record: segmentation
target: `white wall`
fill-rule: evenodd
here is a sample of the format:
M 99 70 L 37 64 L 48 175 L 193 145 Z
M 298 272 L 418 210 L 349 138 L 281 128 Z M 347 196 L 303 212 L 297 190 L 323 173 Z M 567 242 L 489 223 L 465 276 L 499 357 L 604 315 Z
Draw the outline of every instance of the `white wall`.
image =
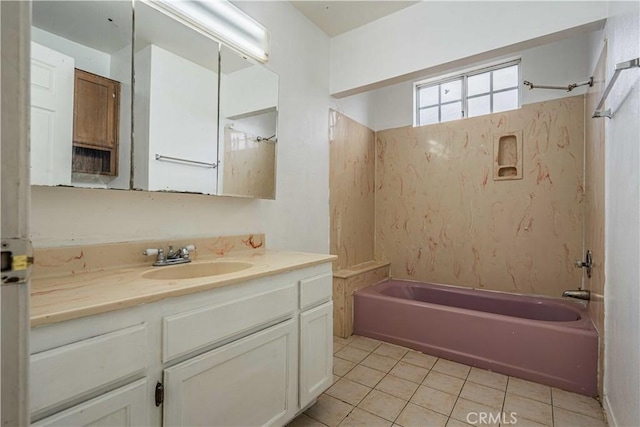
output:
M 40 29 L 36 27 L 32 27 L 32 40 L 66 55 L 73 57 L 75 60 L 75 67 L 99 75 L 110 78 L 111 74 L 111 65 L 110 67 L 111 55 L 56 35 Z
M 420 3 L 331 39 L 331 94 L 345 95 L 360 91 L 363 87 L 412 73 L 425 73 L 430 68 L 504 48 L 575 27 L 589 24 L 606 17 L 606 2 L 485 2 L 435 2 L 429 1 Z
M 289 2 L 257 2 L 237 2 L 240 7 L 268 28 L 271 33 L 270 68 L 279 74 L 280 93 L 279 102 L 279 132 L 277 162 L 277 199 L 272 201 L 196 195 L 65 188 L 34 187 L 32 197 L 32 238 L 36 247 L 102 242 L 108 242 L 261 232 L 266 232 L 268 247 L 272 248 L 327 253 L 329 249 L 329 207 L 328 178 L 329 38 L 296 10 Z
M 142 108 L 148 109 L 148 130 L 141 127 L 147 126 L 142 120 L 135 130 L 143 131 L 136 140 L 136 148 L 145 147 L 139 153 L 146 152 L 148 165 L 148 186 L 143 188 L 155 191 L 187 191 L 208 194 L 216 194 L 216 169 L 177 162 L 157 160 L 156 155 L 160 155 L 215 164 L 217 157 L 217 142 L 215 137 L 217 130 L 217 105 L 218 77 L 217 73 L 154 45 L 150 45 L 136 53 L 136 58 L 142 63 L 151 65 L 145 68 L 146 75 L 139 70 L 136 74 L 141 90 L 135 89 L 140 95 L 138 101 Z M 143 87 L 148 89 L 149 93 L 142 93 Z M 148 133 L 148 138 L 144 139 L 140 137 Z M 147 116 L 146 111 L 143 117 L 146 123 Z M 133 156 L 138 157 L 137 149 Z
M 225 77 L 222 81 L 225 85 L 221 92 L 221 106 L 222 112 L 225 117 L 231 117 L 251 113 L 276 107 L 278 100 L 278 76 L 270 71 L 261 66 L 253 66 L 241 69 L 231 73 L 227 73 Z
M 612 108 L 615 116 L 606 123 L 605 156 L 605 281 L 605 350 L 604 399 L 610 426 L 640 426 L 640 306 L 640 193 L 639 189 L 640 177 L 640 68 L 623 71 L 608 98 L 606 106 Z M 607 80 L 611 77 L 616 63 L 640 57 L 640 2 L 610 2 L 610 15 L 603 35 L 608 39 Z M 599 43 L 593 50 L 594 57 L 602 50 Z
M 373 130 L 374 130 L 376 125 L 375 120 L 375 113 L 376 103 L 375 90 L 366 92 L 342 98 L 331 98 L 331 108 L 343 114 Z
M 131 160 L 131 99 L 132 95 L 131 72 L 132 50 L 132 46 L 127 46 L 111 55 L 110 70 L 110 75 L 112 79 L 120 82 L 119 130 L 118 155 L 118 176 L 107 184 L 109 188 L 129 188 L 130 182 Z
M 493 58 L 466 68 L 470 69 L 480 68 L 484 65 L 521 57 L 521 72 L 522 80 L 527 80 L 537 84 L 564 86 L 572 83 L 583 82 L 590 78 L 592 68 L 589 68 L 589 48 L 592 33 L 586 33 L 522 51 L 512 55 Z M 372 94 L 375 114 L 374 123 L 374 130 L 380 130 L 413 125 L 413 82 L 433 77 L 433 75 L 425 75 L 412 80 L 392 85 L 368 92 Z M 577 88 L 570 92 L 558 90 L 530 89 L 521 83 L 522 105 L 563 97 L 579 95 L 586 92 L 586 86 Z M 453 73 L 463 71 L 459 69 L 447 71 Z M 345 101 L 355 96 L 340 99 Z

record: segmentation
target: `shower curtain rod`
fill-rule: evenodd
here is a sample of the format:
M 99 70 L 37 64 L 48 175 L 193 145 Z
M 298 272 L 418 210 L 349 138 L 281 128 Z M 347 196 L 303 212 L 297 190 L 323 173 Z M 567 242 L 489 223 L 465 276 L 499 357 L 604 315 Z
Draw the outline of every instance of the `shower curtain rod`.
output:
M 570 84 L 566 86 L 559 86 L 539 85 L 535 85 L 530 82 L 525 80 L 523 83 L 524 85 L 529 86 L 529 89 L 544 89 L 565 90 L 570 93 L 574 89 L 578 87 L 587 85 L 591 87 L 593 84 L 593 77 L 590 77 L 588 81 L 577 83 Z
M 617 79 L 621 71 L 628 69 L 640 67 L 640 58 L 636 58 L 634 59 L 616 64 L 613 75 L 611 79 L 603 93 L 594 113 L 593 112 L 592 118 L 597 118 L 606 117 L 611 119 L 613 115 L 611 108 L 604 111 L 602 111 L 605 101 Z

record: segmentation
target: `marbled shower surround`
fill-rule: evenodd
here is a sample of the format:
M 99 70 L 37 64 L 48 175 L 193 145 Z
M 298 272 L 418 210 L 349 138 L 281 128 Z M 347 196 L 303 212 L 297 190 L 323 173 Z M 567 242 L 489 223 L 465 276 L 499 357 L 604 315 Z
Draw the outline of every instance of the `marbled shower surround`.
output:
M 416 128 L 406 127 L 376 132 L 375 259 L 391 261 L 391 277 L 511 292 L 560 296 L 563 290 L 581 286 L 581 270 L 574 268 L 574 261 L 582 258 L 583 214 L 583 178 L 585 97 L 578 96 L 527 105 L 517 110 Z M 521 180 L 493 181 L 494 135 L 522 131 L 523 145 L 523 171 Z
M 340 113 L 330 109 L 329 115 L 330 137 L 330 209 L 331 213 L 330 252 L 339 258 L 334 263 L 333 293 L 334 307 L 334 335 L 345 338 L 349 337 L 353 331 L 353 295 L 356 290 L 370 286 L 389 276 L 389 263 L 374 261 L 374 217 L 375 213 L 374 194 L 375 166 L 375 135 L 372 130 Z
M 330 253 L 338 256 L 338 260 L 334 263 L 334 270 L 348 268 L 374 259 L 374 217 L 375 213 L 374 196 L 375 162 L 375 135 L 372 130 L 340 113 L 330 109 L 329 117 L 330 141 L 330 234 Z

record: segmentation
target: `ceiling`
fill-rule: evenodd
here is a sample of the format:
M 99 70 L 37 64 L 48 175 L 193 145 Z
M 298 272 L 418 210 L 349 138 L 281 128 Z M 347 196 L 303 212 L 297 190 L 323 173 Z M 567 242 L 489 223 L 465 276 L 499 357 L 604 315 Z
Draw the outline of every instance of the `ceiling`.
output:
M 341 34 L 376 20 L 410 6 L 420 2 L 418 1 L 407 1 L 403 0 L 389 1 L 344 1 L 340 0 L 328 1 L 300 0 L 296 1 L 294 0 L 290 2 L 318 27 L 331 37 Z
M 32 7 L 32 24 L 36 27 L 59 36 L 107 53 L 111 54 L 131 44 L 132 15 L 130 3 L 119 1 L 34 1 Z

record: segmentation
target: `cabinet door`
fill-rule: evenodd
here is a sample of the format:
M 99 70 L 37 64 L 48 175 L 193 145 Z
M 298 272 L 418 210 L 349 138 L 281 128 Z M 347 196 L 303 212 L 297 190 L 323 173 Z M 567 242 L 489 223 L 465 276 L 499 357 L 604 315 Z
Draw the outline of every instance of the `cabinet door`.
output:
M 333 375 L 332 371 L 333 359 L 332 355 L 333 343 L 332 337 L 333 327 L 333 302 L 329 302 L 300 314 L 300 408 L 304 408 L 332 384 Z
M 72 171 L 78 173 L 117 175 L 118 155 L 120 83 L 107 78 L 76 69 L 75 74 L 74 103 L 73 140 L 74 149 L 72 161 Z
M 74 119 L 74 143 L 81 145 L 86 145 L 107 148 L 113 148 L 116 144 L 117 138 L 120 84 L 116 81 L 77 69 L 75 74 Z
M 148 408 L 152 398 L 147 399 L 147 379 L 142 379 L 108 393 L 32 424 L 33 427 L 56 426 L 140 426 L 148 425 Z
M 256 426 L 282 424 L 293 417 L 297 409 L 297 322 L 289 320 L 167 369 L 164 374 L 165 397 L 164 402 L 164 426 Z

